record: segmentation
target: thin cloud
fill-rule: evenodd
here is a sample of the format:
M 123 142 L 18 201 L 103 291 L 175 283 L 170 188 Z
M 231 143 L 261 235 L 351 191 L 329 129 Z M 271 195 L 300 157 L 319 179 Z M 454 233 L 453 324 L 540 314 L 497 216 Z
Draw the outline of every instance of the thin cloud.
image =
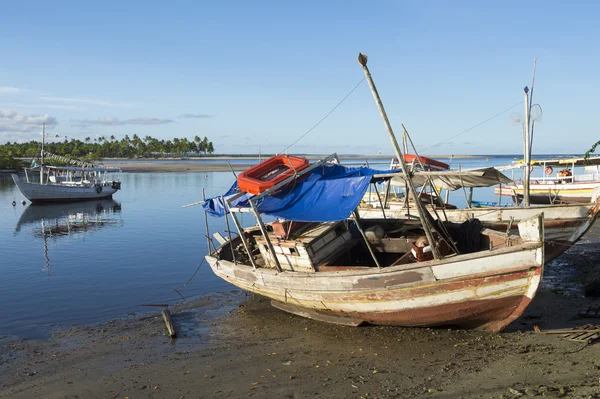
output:
M 47 114 L 33 114 L 29 115 L 21 114 L 15 111 L 9 110 L 0 110 L 0 132 L 7 133 L 27 133 L 35 131 L 40 131 L 43 123 L 45 123 L 48 128 L 54 128 L 59 124 L 58 120 L 54 117 Z
M 29 91 L 28 90 L 20 88 L 5 86 L 0 86 L 0 94 L 17 94 L 21 93 Z
M 123 120 L 116 118 L 101 117 L 95 120 L 70 120 L 70 125 L 76 127 L 85 128 L 96 125 L 103 126 L 111 126 L 134 125 L 145 125 L 145 126 L 166 124 L 175 122 L 171 119 L 159 118 L 147 118 L 141 117 Z
M 194 118 L 199 119 L 210 118 L 214 117 L 212 115 L 204 114 L 200 114 L 184 113 L 186 114 L 182 114 L 179 118 Z
M 130 104 L 119 103 L 115 103 L 107 101 L 91 99 L 86 98 L 66 97 L 58 97 L 42 96 L 38 98 L 43 101 L 65 103 L 78 104 L 91 105 L 111 107 L 130 107 Z
M 74 105 L 60 104 L 34 104 L 12 103 L 0 103 L 0 107 L 11 108 L 47 108 L 51 109 L 72 110 L 84 110 L 85 108 L 78 106 Z

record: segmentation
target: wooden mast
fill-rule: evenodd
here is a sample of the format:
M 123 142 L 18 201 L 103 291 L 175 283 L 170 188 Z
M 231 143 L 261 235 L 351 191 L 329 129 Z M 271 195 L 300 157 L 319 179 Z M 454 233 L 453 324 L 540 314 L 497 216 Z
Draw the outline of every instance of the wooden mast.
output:
M 419 217 L 427 238 L 431 247 L 434 258 L 439 259 L 441 258 L 440 254 L 435 244 L 428 220 L 425 215 L 426 210 L 422 204 L 418 199 L 417 193 L 413 183 L 410 177 L 408 169 L 401 150 L 397 141 L 383 105 L 367 66 L 367 56 L 359 52 L 358 62 L 363 68 L 364 73 L 370 87 L 377 106 L 385 125 L 393 147 L 398 158 L 402 166 L 402 170 L 410 192 L 415 200 L 415 205 L 418 211 Z

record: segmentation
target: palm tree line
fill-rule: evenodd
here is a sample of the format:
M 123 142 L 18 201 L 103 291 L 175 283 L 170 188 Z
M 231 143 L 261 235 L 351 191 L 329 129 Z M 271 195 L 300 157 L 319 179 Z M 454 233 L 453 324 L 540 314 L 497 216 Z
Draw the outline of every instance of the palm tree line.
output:
M 127 135 L 118 141 L 113 134 L 108 138 L 102 136 L 95 138 L 86 137 L 83 141 L 77 138 L 60 140 L 60 136 L 56 134 L 55 139 L 45 142 L 45 151 L 66 157 L 95 159 L 112 158 L 157 157 L 186 156 L 198 156 L 211 154 L 215 151 L 213 144 L 206 137 L 202 138 L 196 135 L 192 141 L 187 138 L 174 138 L 170 140 L 159 140 L 147 135 L 142 139 L 135 133 L 131 138 Z M 0 154 L 10 157 L 23 158 L 34 158 L 40 154 L 41 142 L 34 141 L 23 143 L 13 143 L 9 142 L 0 146 Z

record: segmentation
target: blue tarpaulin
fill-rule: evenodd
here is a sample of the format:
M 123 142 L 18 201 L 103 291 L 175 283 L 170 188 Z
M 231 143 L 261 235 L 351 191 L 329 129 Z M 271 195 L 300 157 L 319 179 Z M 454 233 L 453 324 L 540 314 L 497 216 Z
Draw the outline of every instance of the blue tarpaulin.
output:
M 352 211 L 356 209 L 368 188 L 371 177 L 375 174 L 399 172 L 397 170 L 391 171 L 384 171 L 364 167 L 358 168 L 350 168 L 334 164 L 326 164 L 315 169 L 291 183 L 285 188 L 277 193 L 260 199 L 256 204 L 260 213 L 294 221 L 327 222 L 343 220 L 349 217 Z M 213 216 L 223 216 L 225 212 L 222 196 L 209 199 L 203 205 L 204 209 Z M 247 199 L 252 195 L 245 195 L 234 202 L 231 206 L 248 207 Z M 230 197 L 239 192 L 236 182 L 224 196 L 226 198 Z

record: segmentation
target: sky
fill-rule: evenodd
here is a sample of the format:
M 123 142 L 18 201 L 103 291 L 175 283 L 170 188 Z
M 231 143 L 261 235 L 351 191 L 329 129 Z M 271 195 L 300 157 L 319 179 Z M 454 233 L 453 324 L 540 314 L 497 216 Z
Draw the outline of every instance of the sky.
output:
M 218 1 L 0 1 L 0 143 L 40 140 L 41 123 L 45 122 L 49 139 L 145 135 L 162 139 L 208 137 L 218 153 L 278 153 L 286 150 L 290 153 L 393 154 L 393 150 L 369 88 L 357 59 L 359 51 L 369 56 L 370 70 L 396 134 L 400 136 L 403 123 L 422 154 L 522 154 L 523 87 L 531 86 L 534 56 L 537 62 L 533 103 L 541 104 L 542 116 L 535 124 L 534 154 L 583 153 L 599 139 L 597 125 L 600 60 L 600 3 L 591 1 L 513 1 L 493 2 L 471 1 Z M 302 137 L 340 102 L 359 83 L 358 87 L 319 125 Z

